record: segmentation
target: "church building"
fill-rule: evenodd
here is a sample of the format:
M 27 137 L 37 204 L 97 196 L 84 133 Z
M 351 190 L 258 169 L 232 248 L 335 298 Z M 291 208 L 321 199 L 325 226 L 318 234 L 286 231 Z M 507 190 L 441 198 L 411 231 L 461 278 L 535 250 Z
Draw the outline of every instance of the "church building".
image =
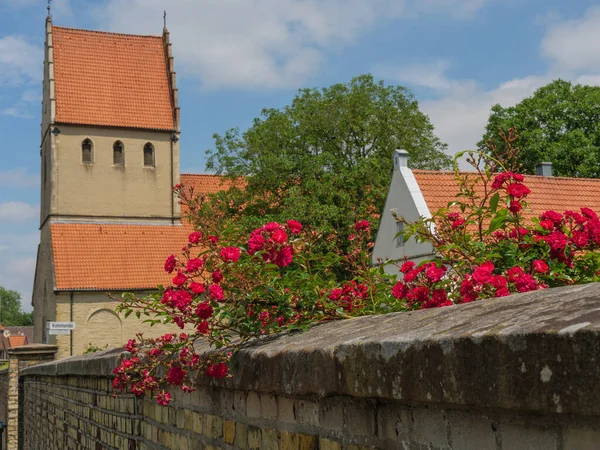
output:
M 142 36 L 55 27 L 48 16 L 46 27 L 41 136 L 41 199 L 40 236 L 32 302 L 34 310 L 35 343 L 56 343 L 59 347 L 58 358 L 82 353 L 91 345 L 102 348 L 120 346 L 139 331 L 155 335 L 168 331 L 164 326 L 149 328 L 133 315 L 126 319 L 113 311 L 117 304 L 106 293 L 119 297 L 125 291 L 143 294 L 171 281 L 163 269 L 164 259 L 185 245 L 192 226 L 181 220 L 180 206 L 172 191 L 174 185 L 180 183 L 194 188 L 196 193 L 210 193 L 221 189 L 220 177 L 210 175 L 180 175 L 180 134 L 178 96 L 169 32 L 165 27 L 161 36 Z M 46 324 L 56 322 L 75 322 L 75 329 L 68 334 L 51 336 Z

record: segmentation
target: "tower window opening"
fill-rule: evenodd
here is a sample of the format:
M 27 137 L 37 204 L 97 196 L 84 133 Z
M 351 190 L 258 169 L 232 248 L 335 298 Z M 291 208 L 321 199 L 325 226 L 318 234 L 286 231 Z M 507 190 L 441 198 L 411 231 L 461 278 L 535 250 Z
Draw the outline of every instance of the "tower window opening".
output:
M 91 140 L 87 138 L 82 142 L 82 162 L 86 164 L 92 164 L 93 162 L 93 145 Z
M 144 162 L 144 166 L 147 167 L 154 167 L 155 165 L 154 146 L 150 143 L 146 143 L 143 150 Z
M 123 166 L 124 164 L 124 146 L 122 142 L 118 141 L 116 141 L 113 145 L 113 164 L 119 166 Z

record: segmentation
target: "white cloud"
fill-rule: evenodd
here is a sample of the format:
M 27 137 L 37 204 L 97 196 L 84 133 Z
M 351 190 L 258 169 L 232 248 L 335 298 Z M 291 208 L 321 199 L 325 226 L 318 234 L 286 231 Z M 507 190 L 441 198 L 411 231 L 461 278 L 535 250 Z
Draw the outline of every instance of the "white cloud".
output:
M 1 110 L 0 109 L 0 114 L 5 116 L 9 116 L 18 118 L 29 119 L 33 118 L 33 115 L 27 111 L 24 104 L 19 103 L 15 105 Z
M 16 86 L 41 80 L 42 74 L 43 50 L 39 47 L 30 43 L 24 38 L 20 36 L 10 35 L 0 38 L 0 85 Z
M 352 41 L 374 24 L 400 17 L 423 14 L 439 14 L 462 15 L 469 14 L 482 7 L 488 0 L 226 0 L 203 2 L 184 0 L 171 0 L 168 4 L 168 27 L 172 34 L 177 68 L 186 75 L 200 78 L 205 87 L 223 86 L 280 88 L 297 86 L 317 70 L 329 51 L 333 51 Z M 102 26 L 116 31 L 155 34 L 160 31 L 161 18 L 165 2 L 161 0 L 111 0 L 96 12 Z
M 6 202 L 0 203 L 0 221 L 22 221 L 36 218 L 39 214 L 39 205 L 32 205 L 28 203 L 16 201 L 10 201 Z
M 543 54 L 553 62 L 551 63 L 561 70 L 570 70 L 574 71 L 587 70 L 600 70 L 600 35 L 600 7 L 595 7 L 587 10 L 582 18 L 555 23 L 550 27 L 541 44 Z
M 545 74 L 516 78 L 505 82 L 492 89 L 483 89 L 473 80 L 458 80 L 450 78 L 445 74 L 450 64 L 445 61 L 437 61 L 414 65 L 404 65 L 382 64 L 374 68 L 373 72 L 389 81 L 395 81 L 413 87 L 429 88 L 437 98 L 420 102 L 420 107 L 431 119 L 438 137 L 448 144 L 450 155 L 463 150 L 476 149 L 476 144 L 482 138 L 492 105 L 511 106 L 531 95 L 539 88 L 558 78 L 562 78 L 577 83 L 591 85 L 600 85 L 600 48 L 596 45 L 600 40 L 600 8 L 592 8 L 580 19 L 560 22 L 556 15 L 552 14 L 552 21 L 548 23 L 548 30 L 541 43 L 541 54 L 550 59 L 549 68 Z
M 37 188 L 40 184 L 39 174 L 34 174 L 28 173 L 26 169 L 22 167 L 16 168 L 5 170 L 0 170 L 0 186 L 6 186 L 30 188 Z

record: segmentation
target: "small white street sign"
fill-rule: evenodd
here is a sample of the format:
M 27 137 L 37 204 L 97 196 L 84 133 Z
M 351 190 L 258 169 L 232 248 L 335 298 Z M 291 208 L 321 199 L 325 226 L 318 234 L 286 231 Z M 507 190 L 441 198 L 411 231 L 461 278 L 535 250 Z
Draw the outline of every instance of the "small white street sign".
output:
M 62 330 L 67 331 L 72 330 L 76 328 L 76 323 L 74 322 L 48 322 L 47 325 L 48 330 Z M 60 334 L 58 333 L 50 333 L 53 334 Z M 62 334 L 66 334 L 68 333 L 64 333 Z
M 71 331 L 70 329 L 48 329 L 49 335 L 69 335 Z

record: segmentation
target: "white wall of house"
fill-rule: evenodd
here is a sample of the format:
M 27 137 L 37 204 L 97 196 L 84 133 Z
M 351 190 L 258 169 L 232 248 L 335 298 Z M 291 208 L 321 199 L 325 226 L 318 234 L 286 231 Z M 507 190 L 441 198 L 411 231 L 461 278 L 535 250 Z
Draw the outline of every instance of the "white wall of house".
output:
M 395 210 L 397 217 L 402 217 L 411 222 L 415 221 L 422 217 L 432 217 L 412 171 L 407 164 L 408 153 L 403 150 L 396 150 L 393 155 L 394 161 L 394 170 L 385 206 L 380 219 L 380 224 L 373 253 L 373 263 L 377 264 L 380 260 L 402 260 L 406 258 L 417 263 L 429 259 L 434 255 L 433 248 L 430 243 L 417 243 L 412 237 L 405 242 L 394 238 L 399 230 L 399 224 L 393 216 Z M 394 266 L 388 265 L 385 271 L 392 274 L 398 274 L 398 270 Z

